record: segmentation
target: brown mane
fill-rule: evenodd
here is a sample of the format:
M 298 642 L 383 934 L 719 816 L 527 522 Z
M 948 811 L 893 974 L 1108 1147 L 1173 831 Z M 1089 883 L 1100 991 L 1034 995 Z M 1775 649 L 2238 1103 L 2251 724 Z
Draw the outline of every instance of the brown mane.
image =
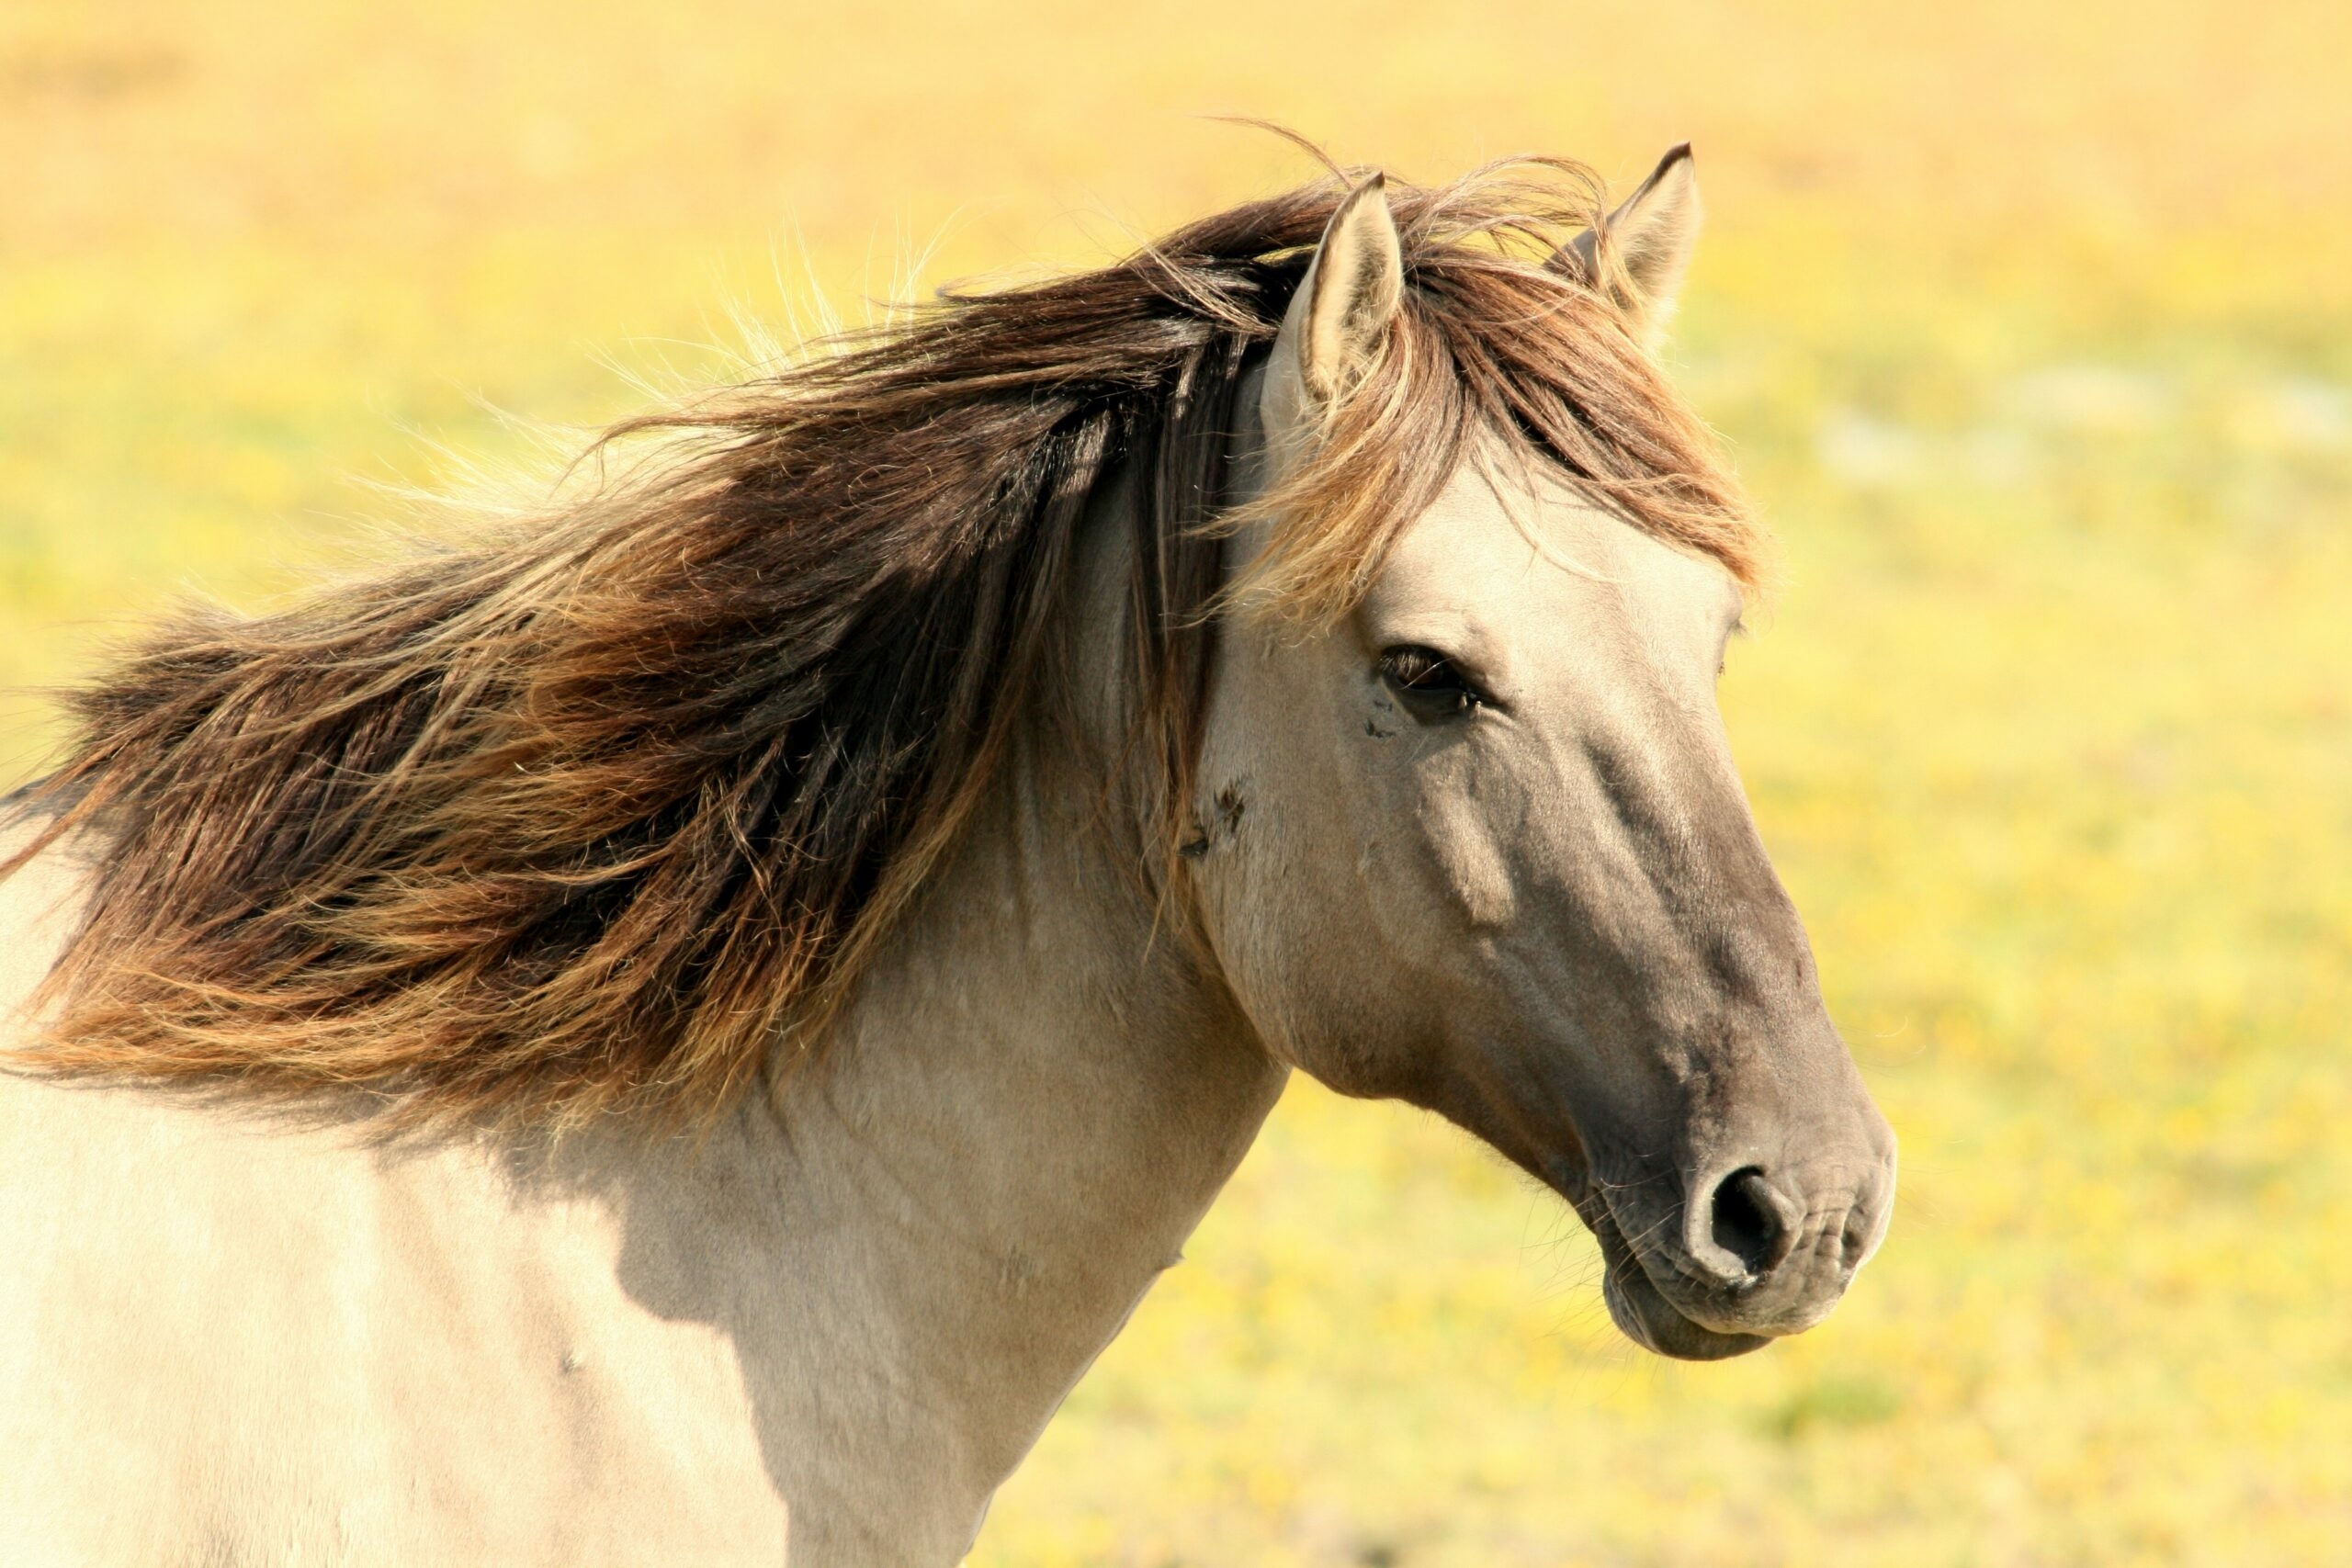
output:
M 47 1070 L 222 1081 L 280 1093 L 353 1085 L 386 1093 L 397 1116 L 527 1115 L 564 1122 L 633 1104 L 699 1115 L 729 1102 L 778 1050 L 808 1048 L 982 790 L 1068 626 L 1074 544 L 1091 498 L 1115 468 L 1136 474 L 1128 639 L 1148 865 L 1180 830 L 1221 571 L 1217 539 L 1244 369 L 1268 342 L 1342 186 L 1331 180 L 1198 221 L 1116 265 L 1031 287 L 944 298 L 901 328 L 847 340 L 796 367 L 606 434 L 649 442 L 625 472 L 542 520 L 254 620 L 192 611 L 156 631 L 70 704 L 78 727 L 65 763 L 35 795 L 55 815 L 0 875 L 85 824 L 105 841 L 84 926 L 48 984 L 55 1021 L 20 1060 Z M 1479 429 L 1511 433 L 1633 521 L 1755 580 L 1760 545 L 1712 443 L 1595 288 L 1546 259 L 1598 210 L 1598 187 L 1577 165 L 1544 160 L 1429 190 L 1391 184 L 1409 286 L 1386 353 L 1313 467 L 1266 505 L 1279 530 L 1249 596 L 1310 615 L 1343 610 Z

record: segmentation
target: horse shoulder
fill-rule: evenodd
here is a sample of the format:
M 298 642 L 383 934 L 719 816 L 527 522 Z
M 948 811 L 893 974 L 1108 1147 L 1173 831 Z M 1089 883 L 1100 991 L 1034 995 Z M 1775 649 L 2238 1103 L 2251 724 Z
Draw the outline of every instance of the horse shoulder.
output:
M 535 1190 L 489 1146 L 457 1138 L 391 1150 L 331 1122 L 290 1121 L 122 1083 L 75 1083 L 0 1075 L 0 1562 L 240 1561 L 251 1550 L 290 1561 L 591 1562 L 613 1560 L 781 1561 L 786 1523 L 730 1343 L 711 1324 L 664 1319 L 625 1288 L 620 1218 L 594 1195 Z M 60 850 L 0 886 L 0 1056 L 27 1026 L 24 1004 L 72 930 L 85 866 Z

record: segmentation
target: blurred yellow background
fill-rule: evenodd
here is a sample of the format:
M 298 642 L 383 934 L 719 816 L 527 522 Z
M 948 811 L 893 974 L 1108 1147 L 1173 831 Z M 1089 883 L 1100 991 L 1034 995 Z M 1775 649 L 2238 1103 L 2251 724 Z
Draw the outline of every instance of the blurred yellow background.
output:
M 497 463 L 528 445 L 495 411 L 590 425 L 644 400 L 626 377 L 718 374 L 733 306 L 764 317 L 904 288 L 903 255 L 933 246 L 922 278 L 1100 260 L 1136 236 L 1311 172 L 1281 143 L 1196 117 L 1261 114 L 1409 178 L 1523 149 L 1570 152 L 1629 181 L 1676 139 L 1694 140 L 1713 216 L 1670 355 L 1786 541 L 1792 584 L 1726 676 L 1724 700 L 1764 832 L 1815 933 L 1832 1005 L 1904 1142 L 1903 1201 L 1888 1247 L 1826 1326 L 1743 1361 L 1696 1368 L 1644 1359 L 1607 1325 L 1591 1247 L 1559 1206 L 1429 1119 L 1296 1087 L 1223 1203 L 998 1502 L 976 1559 L 984 1564 L 2222 1563 L 2352 1562 L 2352 13 L 2338 1 L 1417 5 L 1016 4 L 824 8 L 719 0 L 413 3 L 0 5 L 0 684 L 54 682 L 87 667 L 107 629 L 191 585 L 252 604 L 351 556 L 398 507 L 373 486 L 450 479 L 448 449 Z M 32 772 L 54 732 L 35 697 L 0 697 L 0 778 Z

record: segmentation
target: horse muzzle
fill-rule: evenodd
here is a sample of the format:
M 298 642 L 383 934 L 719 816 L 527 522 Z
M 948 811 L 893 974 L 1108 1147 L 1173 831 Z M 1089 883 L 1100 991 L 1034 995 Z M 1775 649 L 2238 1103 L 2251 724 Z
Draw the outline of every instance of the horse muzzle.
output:
M 1878 1122 L 1871 1156 L 1858 1161 L 1829 1158 L 1780 1170 L 1754 1163 L 1704 1172 L 1696 1179 L 1590 1185 L 1575 1205 L 1600 1243 L 1607 1272 L 1603 1292 L 1613 1319 L 1629 1338 L 1657 1353 L 1687 1359 L 1717 1359 L 1758 1348 L 1770 1339 L 1804 1331 L 1826 1318 L 1883 1239 L 1891 1217 L 1895 1178 L 1892 1134 Z

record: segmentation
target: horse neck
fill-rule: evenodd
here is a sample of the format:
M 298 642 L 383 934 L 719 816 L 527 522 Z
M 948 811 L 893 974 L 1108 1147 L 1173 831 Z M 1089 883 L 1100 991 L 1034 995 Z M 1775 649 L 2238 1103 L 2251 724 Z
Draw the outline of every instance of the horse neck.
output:
M 879 1478 L 953 1475 L 978 1506 L 1023 1454 L 1065 1393 L 1166 1267 L 1238 1162 L 1279 1092 L 1285 1074 L 1261 1051 L 1222 986 L 1187 955 L 1143 890 L 1117 866 L 1115 836 L 1103 829 L 1099 768 L 1037 726 L 1025 734 L 952 854 L 867 973 L 820 1063 L 783 1073 L 771 1101 L 793 1164 L 800 1224 L 824 1227 L 830 1256 L 791 1260 L 820 1270 L 848 1296 L 827 1305 L 863 1325 L 847 1356 L 876 1363 L 825 1373 L 891 1391 L 873 1429 L 891 1452 L 860 1455 L 844 1471 Z M 1096 559 L 1080 573 L 1087 626 L 1115 626 L 1117 561 Z M 1080 670 L 1090 691 L 1112 690 L 1108 671 Z M 1125 539 L 1127 529 L 1094 528 L 1095 538 Z

